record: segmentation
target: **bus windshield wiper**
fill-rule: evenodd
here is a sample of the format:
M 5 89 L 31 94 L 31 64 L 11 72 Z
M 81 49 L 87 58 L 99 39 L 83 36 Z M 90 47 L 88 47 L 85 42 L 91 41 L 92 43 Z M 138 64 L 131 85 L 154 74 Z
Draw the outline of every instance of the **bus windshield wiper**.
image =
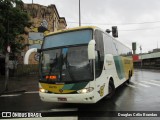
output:
M 49 59 L 54 61 L 50 64 L 50 68 L 48 76 L 52 75 L 51 74 L 53 70 L 54 67 L 54 71 L 55 70 L 58 63 L 57 52 L 56 54 L 56 58 L 54 59 Z M 47 80 L 49 80 L 51 78 L 49 76 L 48 78 Z

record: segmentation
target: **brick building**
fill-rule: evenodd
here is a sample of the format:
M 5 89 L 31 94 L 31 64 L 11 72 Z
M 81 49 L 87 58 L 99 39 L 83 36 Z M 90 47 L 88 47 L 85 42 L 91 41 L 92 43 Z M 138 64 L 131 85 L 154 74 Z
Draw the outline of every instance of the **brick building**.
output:
M 27 12 L 30 17 L 31 22 L 32 26 L 30 28 L 26 27 L 24 28 L 25 32 L 26 33 L 22 36 L 25 38 L 24 43 L 30 45 L 26 47 L 21 53 L 18 58 L 19 63 L 23 63 L 23 58 L 27 50 L 29 50 L 33 44 L 39 44 L 39 46 L 42 42 L 42 39 L 38 40 L 37 39 L 34 43 L 33 40 L 30 38 L 33 38 L 35 36 L 39 35 L 39 36 L 43 34 L 44 35 L 49 32 L 53 32 L 59 30 L 64 29 L 68 26 L 67 25 L 66 21 L 64 17 L 60 17 L 56 7 L 54 4 L 48 5 L 50 6 L 45 6 L 37 4 L 24 4 L 24 6 L 23 10 Z M 37 53 L 33 53 L 29 59 L 29 64 L 36 64 L 37 62 L 35 58 L 36 54 Z M 38 42 L 39 41 L 41 42 Z

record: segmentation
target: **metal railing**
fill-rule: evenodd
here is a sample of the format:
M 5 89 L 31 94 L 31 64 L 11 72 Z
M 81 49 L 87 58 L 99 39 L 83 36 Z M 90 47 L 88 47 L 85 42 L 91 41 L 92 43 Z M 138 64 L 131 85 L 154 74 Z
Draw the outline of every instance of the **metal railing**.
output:
M 10 69 L 10 75 L 13 76 L 29 76 L 33 75 L 34 76 L 38 76 L 39 74 L 38 65 L 36 64 L 30 64 L 26 65 L 22 64 L 18 64 L 17 67 L 18 68 L 12 69 L 14 70 Z

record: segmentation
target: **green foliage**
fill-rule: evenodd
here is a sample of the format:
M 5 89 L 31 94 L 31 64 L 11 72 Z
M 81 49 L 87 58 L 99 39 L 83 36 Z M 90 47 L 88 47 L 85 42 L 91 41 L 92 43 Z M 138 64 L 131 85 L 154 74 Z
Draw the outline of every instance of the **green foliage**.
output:
M 24 27 L 29 25 L 29 18 L 27 13 L 23 11 L 23 2 L 20 0 L 0 0 L 0 33 L 0 50 L 6 52 L 6 48 L 9 44 L 11 47 L 11 49 L 13 53 L 17 52 L 21 50 L 23 45 L 19 42 L 17 41 L 22 41 L 23 39 L 24 38 L 20 37 L 17 36 L 23 33 L 24 33 Z

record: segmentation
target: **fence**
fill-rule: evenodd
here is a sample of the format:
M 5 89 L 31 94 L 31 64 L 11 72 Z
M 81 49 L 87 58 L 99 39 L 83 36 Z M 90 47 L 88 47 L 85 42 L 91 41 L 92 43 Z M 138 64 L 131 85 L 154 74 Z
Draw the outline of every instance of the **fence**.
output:
M 12 70 L 10 68 L 10 75 L 13 76 L 33 76 L 31 75 L 35 76 L 38 76 L 39 74 L 38 65 L 36 64 L 32 64 L 26 65 L 22 64 L 18 64 L 16 69 Z
M 150 69 L 159 69 L 160 71 L 160 58 L 154 58 L 150 59 L 143 59 L 142 61 L 134 62 L 134 67 L 137 68 Z

